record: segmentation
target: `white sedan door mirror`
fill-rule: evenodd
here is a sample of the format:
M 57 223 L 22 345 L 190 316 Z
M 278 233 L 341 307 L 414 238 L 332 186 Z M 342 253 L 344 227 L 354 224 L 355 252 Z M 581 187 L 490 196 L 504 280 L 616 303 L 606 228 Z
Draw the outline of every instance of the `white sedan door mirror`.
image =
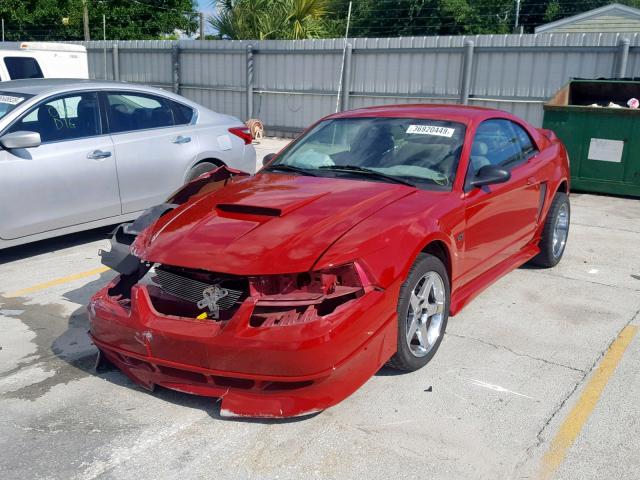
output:
M 0 137 L 0 144 L 7 149 L 18 149 L 38 147 L 41 143 L 41 138 L 39 132 L 25 131 L 18 131 L 16 132 L 10 133 Z

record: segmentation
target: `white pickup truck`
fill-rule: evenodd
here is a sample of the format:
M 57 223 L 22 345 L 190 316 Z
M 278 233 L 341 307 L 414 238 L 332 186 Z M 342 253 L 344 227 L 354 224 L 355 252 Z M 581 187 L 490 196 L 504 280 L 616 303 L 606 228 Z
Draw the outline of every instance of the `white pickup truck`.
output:
M 88 78 L 88 64 L 86 47 L 80 45 L 43 42 L 0 42 L 0 81 L 37 78 Z

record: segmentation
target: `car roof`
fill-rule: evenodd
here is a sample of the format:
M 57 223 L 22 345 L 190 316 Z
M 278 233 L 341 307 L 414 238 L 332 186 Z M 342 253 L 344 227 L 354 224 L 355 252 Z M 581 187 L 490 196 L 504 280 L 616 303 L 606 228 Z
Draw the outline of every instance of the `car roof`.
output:
M 36 96 L 46 96 L 58 94 L 62 94 L 79 90 L 104 90 L 108 89 L 136 91 L 144 93 L 159 95 L 169 98 L 173 100 L 187 105 L 197 110 L 202 114 L 209 110 L 203 106 L 184 97 L 167 90 L 141 84 L 103 80 L 83 79 L 57 79 L 29 79 L 6 81 L 0 82 L 0 92 L 22 94 Z
M 450 121 L 462 123 L 466 125 L 473 123 L 478 123 L 486 119 L 495 117 L 512 118 L 512 115 L 507 112 L 496 109 L 482 107 L 446 104 L 402 104 L 396 105 L 375 106 L 337 113 L 325 118 L 389 117 L 404 118 L 419 118 Z
M 41 51 L 68 52 L 82 52 L 86 53 L 86 47 L 77 44 L 33 41 L 24 41 L 20 42 L 4 42 L 0 44 L 0 51 L 13 51 L 17 50 L 27 52 Z
M 124 82 L 86 79 L 65 79 L 61 78 L 49 79 L 26 79 L 6 81 L 0 82 L 0 91 L 5 91 L 35 95 L 46 93 L 60 92 L 78 89 L 94 88 L 98 89 L 111 88 L 120 88 L 146 90 L 169 93 L 156 88 L 143 85 Z

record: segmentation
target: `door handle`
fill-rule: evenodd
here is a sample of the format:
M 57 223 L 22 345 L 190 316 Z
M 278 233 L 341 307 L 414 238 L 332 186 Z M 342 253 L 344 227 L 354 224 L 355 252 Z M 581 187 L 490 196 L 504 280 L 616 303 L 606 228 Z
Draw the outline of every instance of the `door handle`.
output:
M 172 140 L 172 143 L 179 144 L 189 143 L 191 141 L 191 137 L 179 135 L 179 136 Z
M 88 154 L 87 157 L 89 159 L 102 159 L 107 158 L 111 156 L 111 152 L 98 150 L 94 150 L 94 151 Z
M 537 179 L 534 177 L 529 177 L 527 180 L 527 185 L 533 185 L 538 183 Z

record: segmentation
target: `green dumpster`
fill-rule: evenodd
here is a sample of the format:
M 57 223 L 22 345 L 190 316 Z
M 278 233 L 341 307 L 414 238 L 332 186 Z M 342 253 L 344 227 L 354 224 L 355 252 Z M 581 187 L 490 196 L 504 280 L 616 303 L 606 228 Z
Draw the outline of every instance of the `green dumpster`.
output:
M 596 80 L 574 79 L 557 92 L 553 98 L 544 105 L 543 127 L 554 131 L 566 146 L 570 158 L 571 176 L 571 186 L 573 190 L 640 196 L 640 108 L 630 108 L 627 104 L 631 98 L 640 99 L 640 79 L 626 80 Z

